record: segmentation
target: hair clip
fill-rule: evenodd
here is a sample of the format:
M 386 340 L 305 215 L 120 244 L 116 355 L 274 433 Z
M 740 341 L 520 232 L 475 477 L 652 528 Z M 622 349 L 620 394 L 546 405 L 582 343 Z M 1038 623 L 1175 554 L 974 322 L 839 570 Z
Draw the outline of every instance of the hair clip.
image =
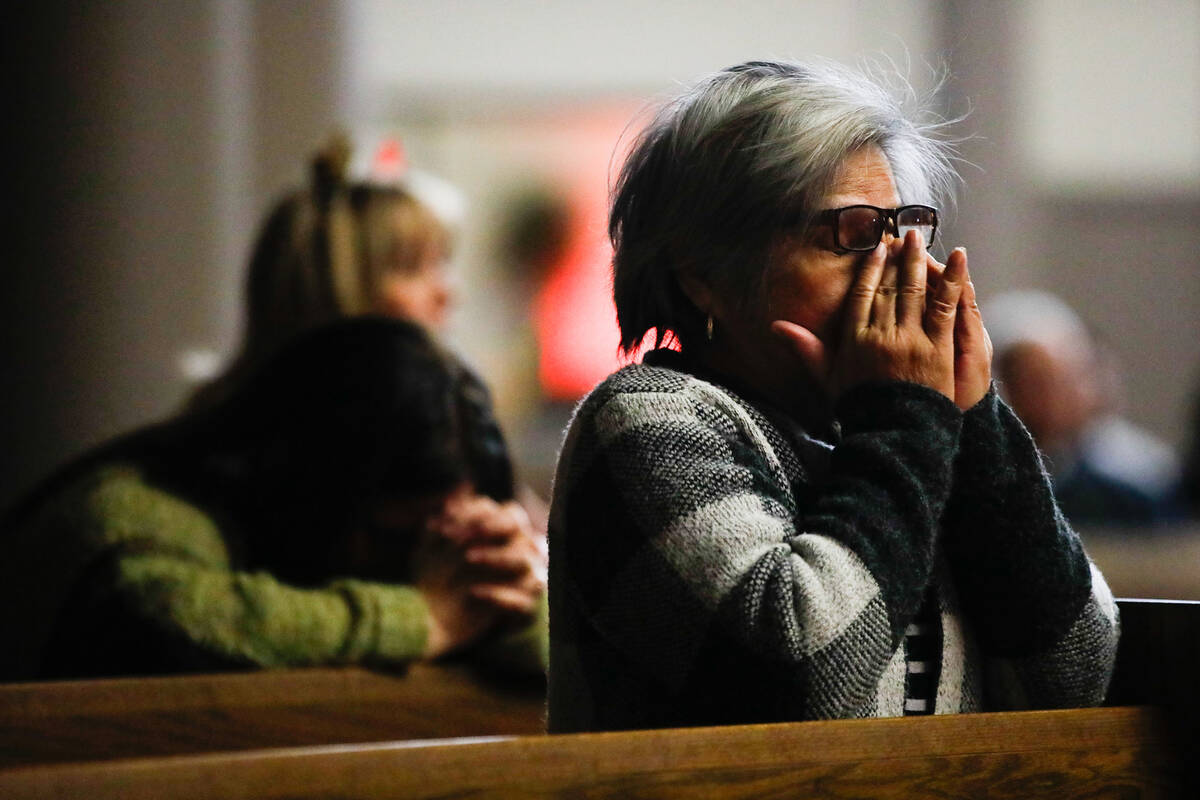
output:
M 369 168 L 369 176 L 371 180 L 386 183 L 400 182 L 410 170 L 407 155 L 399 139 L 388 138 L 381 141 L 376 149 Z

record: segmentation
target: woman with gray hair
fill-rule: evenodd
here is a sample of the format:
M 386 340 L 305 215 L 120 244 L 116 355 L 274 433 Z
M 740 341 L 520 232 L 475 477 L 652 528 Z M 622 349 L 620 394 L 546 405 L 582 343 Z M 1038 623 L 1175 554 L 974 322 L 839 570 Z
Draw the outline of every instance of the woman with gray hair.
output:
M 1102 702 L 1115 655 L 1118 623 L 1111 593 L 1059 512 L 1029 434 L 991 389 L 990 350 L 961 247 L 940 264 L 925 250 L 938 233 L 937 203 L 955 179 L 948 145 L 936 137 L 937 126 L 912 123 L 886 89 L 859 73 L 835 65 L 750 62 L 717 73 L 665 106 L 635 142 L 616 187 L 609 226 L 614 246 L 614 294 L 624 351 L 631 354 L 652 330 L 657 348 L 603 381 L 577 408 L 560 454 L 550 520 L 551 652 L 548 719 L 554 732 L 1088 705 Z

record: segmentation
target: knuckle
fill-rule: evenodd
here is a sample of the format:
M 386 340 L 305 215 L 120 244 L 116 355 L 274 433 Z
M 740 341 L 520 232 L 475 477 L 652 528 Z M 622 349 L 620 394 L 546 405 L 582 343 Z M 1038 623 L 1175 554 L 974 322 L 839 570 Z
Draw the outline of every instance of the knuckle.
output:
M 934 298 L 929 305 L 929 312 L 934 316 L 940 318 L 948 318 L 954 314 L 958 305 L 943 298 Z

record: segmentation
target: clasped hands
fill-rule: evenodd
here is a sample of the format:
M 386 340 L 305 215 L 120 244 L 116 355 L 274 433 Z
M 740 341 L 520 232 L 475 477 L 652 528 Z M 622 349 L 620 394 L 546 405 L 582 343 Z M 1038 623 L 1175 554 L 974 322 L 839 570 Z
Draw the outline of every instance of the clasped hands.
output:
M 414 558 L 417 585 L 429 608 L 429 630 L 425 656 L 433 658 L 452 652 L 472 643 L 490 630 L 527 623 L 533 616 L 547 580 L 547 549 L 544 534 L 536 531 L 523 507 L 515 501 L 499 503 L 485 496 L 471 493 L 450 497 L 439 514 L 429 521 Z
M 771 331 L 785 340 L 813 374 L 822 380 L 834 399 L 856 384 L 876 380 L 908 381 L 931 387 L 952 400 L 964 411 L 979 403 L 990 387 L 992 347 L 981 317 L 969 274 L 966 249 L 956 248 L 942 265 L 927 253 L 919 233 L 911 231 L 902 239 L 885 240 L 867 255 L 846 298 L 838 341 L 832 350 L 807 328 L 786 320 L 774 320 Z

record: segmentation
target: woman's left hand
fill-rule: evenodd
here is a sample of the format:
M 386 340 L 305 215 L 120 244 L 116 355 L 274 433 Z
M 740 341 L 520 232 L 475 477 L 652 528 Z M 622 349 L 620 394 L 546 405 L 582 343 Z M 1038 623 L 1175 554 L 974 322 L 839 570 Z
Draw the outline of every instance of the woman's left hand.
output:
M 965 412 L 982 400 L 990 388 L 991 374 L 992 344 L 983 323 L 973 284 L 966 269 L 967 255 L 965 248 L 959 247 L 953 250 L 947 260 L 947 266 L 960 259 L 967 277 L 960 300 L 955 327 L 955 404 Z

